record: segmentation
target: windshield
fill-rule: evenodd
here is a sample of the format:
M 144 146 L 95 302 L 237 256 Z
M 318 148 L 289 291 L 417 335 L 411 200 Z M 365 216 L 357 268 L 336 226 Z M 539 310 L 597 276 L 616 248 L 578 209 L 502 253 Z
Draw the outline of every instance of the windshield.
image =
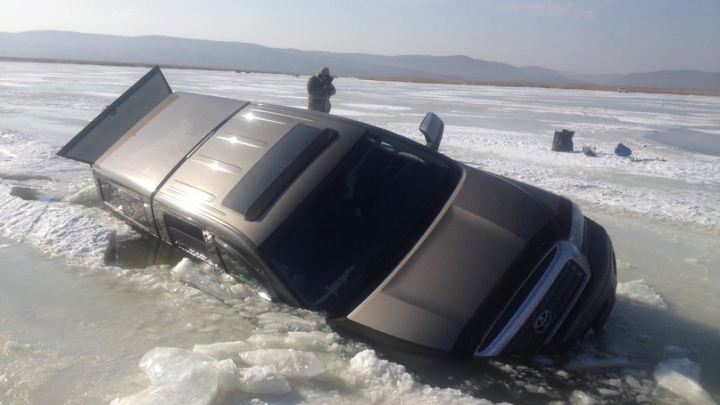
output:
M 459 169 L 457 165 L 400 137 L 386 134 L 378 131 L 364 136 L 348 155 L 318 188 L 258 250 L 262 256 L 303 306 L 318 310 L 332 310 L 354 296 L 360 289 L 380 282 L 414 244 L 436 215 L 454 188 L 459 177 Z

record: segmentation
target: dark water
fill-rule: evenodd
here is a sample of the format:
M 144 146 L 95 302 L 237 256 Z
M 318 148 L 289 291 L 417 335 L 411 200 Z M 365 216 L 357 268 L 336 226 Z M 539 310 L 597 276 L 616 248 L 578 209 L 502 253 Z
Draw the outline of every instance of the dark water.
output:
M 713 134 L 685 129 L 671 129 L 664 131 L 656 131 L 646 136 L 647 138 L 660 143 L 689 151 L 714 156 L 720 156 L 720 134 Z

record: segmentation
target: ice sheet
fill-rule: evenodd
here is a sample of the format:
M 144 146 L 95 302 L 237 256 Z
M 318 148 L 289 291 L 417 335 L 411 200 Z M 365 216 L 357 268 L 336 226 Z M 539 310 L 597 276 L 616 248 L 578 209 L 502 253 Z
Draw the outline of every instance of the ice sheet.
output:
M 138 237 L 135 232 L 100 208 L 87 166 L 55 156 L 55 152 L 100 111 L 146 71 L 142 68 L 0 63 L 0 234 L 10 248 L 26 242 L 40 253 L 30 259 L 50 273 L 56 268 L 45 261 L 53 257 L 78 268 L 78 274 L 104 275 L 95 280 L 98 289 L 116 285 L 157 301 L 140 301 L 134 321 L 82 326 L 124 337 L 117 347 L 105 349 L 101 358 L 83 357 L 86 342 L 40 343 L 18 336 L 37 315 L 0 318 L 5 334 L 0 334 L 0 402 L 44 403 L 43 387 L 62 387 L 57 380 L 71 382 L 53 393 L 71 403 L 125 401 L 196 401 L 200 403 L 315 403 L 479 404 L 536 400 L 548 403 L 619 403 L 628 398 L 641 404 L 656 401 L 718 401 L 720 373 L 707 360 L 717 348 L 717 325 L 710 325 L 718 312 L 717 238 L 720 227 L 720 158 L 653 141 L 653 133 L 674 134 L 678 129 L 716 136 L 720 131 L 720 99 L 707 97 L 629 94 L 538 89 L 381 83 L 341 78 L 333 113 L 367 121 L 422 142 L 416 126 L 429 109 L 446 119 L 446 135 L 441 151 L 471 166 L 510 176 L 573 198 L 591 216 L 601 215 L 611 227 L 620 265 L 619 306 L 610 318 L 606 336 L 589 339 L 563 358 L 550 356 L 534 364 L 503 362 L 481 372 L 418 366 L 402 360 L 387 360 L 385 354 L 335 334 L 320 315 L 270 303 L 204 267 L 183 261 L 179 266 L 130 269 L 104 265 L 103 258 L 109 243 Z M 305 107 L 304 78 L 170 70 L 165 72 L 174 89 Z M 574 129 L 576 153 L 557 153 L 549 151 L 554 130 Z M 73 289 L 73 279 L 61 285 L 80 307 L 98 306 L 91 295 Z M 665 357 L 663 348 L 668 341 L 684 339 L 701 347 L 688 347 L 681 356 Z M 682 334 L 643 324 L 644 319 L 682 326 Z M 50 288 L 55 279 L 36 271 L 31 286 Z M 635 160 L 616 156 L 612 151 L 620 141 L 632 148 Z M 119 363 L 132 370 L 145 352 L 147 361 L 138 375 L 119 373 Z M 107 360 L 106 373 L 86 381 L 87 363 L 99 368 Z M 173 371 L 171 378 L 148 382 L 157 370 L 147 364 Z M 592 159 L 578 152 L 582 145 L 594 146 L 598 156 Z M 702 365 L 704 380 L 687 371 Z M 704 312 L 705 324 L 690 318 Z M 659 238 L 642 244 L 648 233 Z M 59 341 L 51 331 L 46 342 Z M 177 380 L 191 378 L 179 387 Z

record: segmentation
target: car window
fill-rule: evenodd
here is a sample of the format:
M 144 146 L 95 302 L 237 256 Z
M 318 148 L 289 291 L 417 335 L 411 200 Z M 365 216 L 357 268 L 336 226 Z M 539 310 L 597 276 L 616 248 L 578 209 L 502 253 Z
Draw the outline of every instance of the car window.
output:
M 300 302 L 313 309 L 330 310 L 340 305 L 369 283 L 381 281 L 412 246 L 433 219 L 456 185 L 460 170 L 456 164 L 405 139 L 378 130 L 365 135 L 330 175 L 270 238 L 258 248 L 260 255 L 274 270 Z
M 100 192 L 102 200 L 116 210 L 122 213 L 134 221 L 144 229 L 150 232 L 154 232 L 150 230 L 150 223 L 147 218 L 145 205 L 142 200 L 138 196 L 127 191 L 101 178 L 98 178 L 98 183 L 100 186 Z
M 132 127 L 169 96 L 172 92 L 160 69 L 156 66 L 152 69 L 142 78 L 109 106 L 58 152 L 58 155 L 92 164 Z
M 183 220 L 175 216 L 168 213 L 163 213 L 162 218 L 168 234 L 170 237 L 173 245 L 210 264 L 213 264 L 212 256 L 208 250 L 208 246 L 204 237 L 203 231 L 199 226 Z
M 239 281 L 248 285 L 262 296 L 269 299 L 270 295 L 262 282 L 258 278 L 253 270 L 251 265 L 233 248 L 227 244 L 219 240 L 217 240 L 216 246 L 226 271 Z

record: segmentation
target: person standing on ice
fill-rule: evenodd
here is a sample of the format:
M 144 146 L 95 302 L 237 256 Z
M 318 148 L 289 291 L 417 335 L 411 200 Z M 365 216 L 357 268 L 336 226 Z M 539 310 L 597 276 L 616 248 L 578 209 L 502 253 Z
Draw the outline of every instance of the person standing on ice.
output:
M 307 83 L 308 101 L 308 109 L 311 110 L 329 113 L 331 108 L 330 97 L 336 93 L 336 90 L 332 82 L 334 78 L 331 76 L 327 67 L 322 67 L 314 76 L 310 77 Z

